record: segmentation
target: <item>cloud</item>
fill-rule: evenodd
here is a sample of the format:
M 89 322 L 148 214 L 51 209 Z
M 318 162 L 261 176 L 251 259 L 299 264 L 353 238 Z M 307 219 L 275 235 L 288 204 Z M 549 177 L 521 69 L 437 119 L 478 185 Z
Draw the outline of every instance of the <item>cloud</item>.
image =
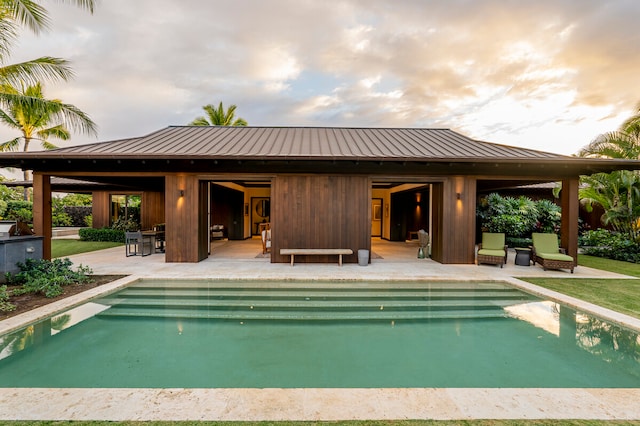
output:
M 189 123 L 207 103 L 237 104 L 237 115 L 256 125 L 284 125 L 450 127 L 480 139 L 567 153 L 575 152 L 600 132 L 614 129 L 639 101 L 635 87 L 640 64 L 640 33 L 636 30 L 640 2 L 626 0 L 598 1 L 551 0 L 510 2 L 499 0 L 421 0 L 397 2 L 382 0 L 275 0 L 267 2 L 248 0 L 223 4 L 202 0 L 178 2 L 171 0 L 102 1 L 93 16 L 66 4 L 48 3 L 53 23 L 51 33 L 38 37 L 25 35 L 15 53 L 15 59 L 51 55 L 72 59 L 77 78 L 72 82 L 48 87 L 48 93 L 83 109 L 100 124 L 100 139 L 141 135 L 168 125 Z

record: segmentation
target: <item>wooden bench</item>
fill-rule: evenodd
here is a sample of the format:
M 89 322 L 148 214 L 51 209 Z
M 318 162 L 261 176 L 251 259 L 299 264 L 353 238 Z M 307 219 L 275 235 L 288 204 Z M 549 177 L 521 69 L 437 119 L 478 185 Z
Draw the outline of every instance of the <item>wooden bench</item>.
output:
M 339 266 L 342 266 L 342 255 L 349 255 L 353 254 L 353 249 L 280 249 L 280 255 L 291 255 L 291 266 L 295 265 L 294 264 L 294 259 L 295 255 L 338 255 Z

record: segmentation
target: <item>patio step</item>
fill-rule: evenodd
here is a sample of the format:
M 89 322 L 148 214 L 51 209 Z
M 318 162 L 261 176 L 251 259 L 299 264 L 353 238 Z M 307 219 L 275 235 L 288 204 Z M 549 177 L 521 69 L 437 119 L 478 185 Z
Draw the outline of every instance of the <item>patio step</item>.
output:
M 505 307 L 526 302 L 535 298 L 511 288 L 455 288 L 450 285 L 446 287 L 426 289 L 411 287 L 402 288 L 330 287 L 302 288 L 274 288 L 260 287 L 212 288 L 205 286 L 181 286 L 176 287 L 140 286 L 132 287 L 97 301 L 111 307 L 97 315 L 101 317 L 139 317 L 198 318 L 247 320 L 252 319 L 273 320 L 414 320 L 464 318 L 486 318 L 505 317 Z
M 233 320 L 246 321 L 250 320 L 311 321 L 352 321 L 356 320 L 379 321 L 418 320 L 488 318 L 502 318 L 507 316 L 504 311 L 490 310 L 462 310 L 411 312 L 340 312 L 312 311 L 306 312 L 292 311 L 257 311 L 253 312 L 225 311 L 164 309 L 152 310 L 119 310 L 115 313 L 110 309 L 102 312 L 98 316 L 103 318 L 116 317 L 148 317 Z
M 282 298 L 293 299 L 298 298 L 303 299 L 307 298 L 342 299 L 350 298 L 359 300 L 366 299 L 400 299 L 407 298 L 411 299 L 420 298 L 433 300 L 453 298 L 482 299 L 513 298 L 520 300 L 524 294 L 516 290 L 484 290 L 480 291 L 441 289 L 422 290 L 416 289 L 397 290 L 399 289 L 387 290 L 305 289 L 279 289 L 275 288 L 267 289 L 261 288 L 257 289 L 173 288 L 133 288 L 123 290 L 122 297 L 133 298 L 141 297 L 192 298 L 213 297 L 224 299 L 269 298 L 267 299 Z

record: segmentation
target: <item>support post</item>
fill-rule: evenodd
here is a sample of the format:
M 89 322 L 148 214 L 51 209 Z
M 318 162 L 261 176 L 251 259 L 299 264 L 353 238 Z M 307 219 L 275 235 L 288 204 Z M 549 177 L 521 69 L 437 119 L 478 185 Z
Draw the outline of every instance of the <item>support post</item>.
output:
M 574 266 L 577 266 L 578 242 L 579 195 L 578 194 L 579 184 L 579 178 L 562 179 L 561 202 L 562 215 L 561 218 L 561 227 L 560 231 L 561 235 L 561 246 L 566 248 L 567 254 L 573 257 L 574 261 Z
M 167 175 L 165 181 L 165 262 L 198 262 L 206 257 L 206 249 L 200 250 L 200 233 L 207 231 L 201 229 L 200 216 L 207 213 L 199 211 L 204 207 L 200 205 L 200 186 L 196 175 Z
M 33 178 L 33 219 L 34 231 L 36 235 L 43 236 L 43 259 L 51 259 L 52 218 L 51 188 L 50 175 L 46 175 L 35 171 Z

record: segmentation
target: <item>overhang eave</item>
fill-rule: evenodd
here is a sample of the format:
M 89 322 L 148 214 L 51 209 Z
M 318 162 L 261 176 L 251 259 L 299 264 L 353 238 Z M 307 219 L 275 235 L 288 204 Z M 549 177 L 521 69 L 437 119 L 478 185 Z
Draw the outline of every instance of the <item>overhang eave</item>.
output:
M 616 170 L 640 170 L 640 160 L 626 160 L 592 159 L 572 157 L 544 158 L 526 158 L 422 157 L 385 157 L 341 156 L 269 156 L 257 157 L 253 156 L 213 155 L 128 155 L 98 154 L 90 156 L 71 153 L 64 154 L 52 152 L 36 152 L 10 155 L 0 153 L 0 167 L 10 167 L 44 172 L 70 170 L 77 171 L 124 171 L 133 173 L 154 171 L 163 172 L 201 172 L 213 168 L 225 172 L 245 172 L 249 169 L 266 173 L 309 172 L 340 170 L 348 166 L 351 172 L 376 173 L 384 168 L 384 173 L 394 172 L 403 173 L 424 172 L 427 167 L 433 172 L 449 175 L 454 174 L 470 175 L 483 174 L 500 176 L 507 174 L 520 174 L 529 175 L 549 172 L 562 176 L 588 175 L 601 172 L 610 172 Z

